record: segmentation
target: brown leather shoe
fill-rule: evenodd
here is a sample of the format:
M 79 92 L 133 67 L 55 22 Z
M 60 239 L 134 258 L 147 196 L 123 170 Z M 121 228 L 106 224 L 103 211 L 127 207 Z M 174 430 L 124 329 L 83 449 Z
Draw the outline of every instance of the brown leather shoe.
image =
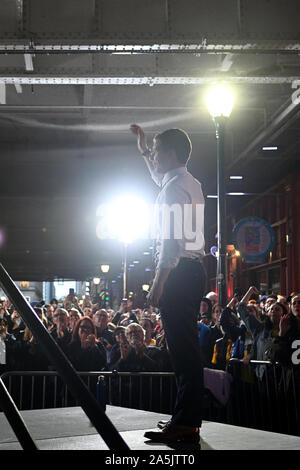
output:
M 144 437 L 156 442 L 168 443 L 174 442 L 197 443 L 200 441 L 199 428 L 179 425 L 170 424 L 165 426 L 162 430 L 157 432 L 153 431 L 149 431 L 144 434 Z

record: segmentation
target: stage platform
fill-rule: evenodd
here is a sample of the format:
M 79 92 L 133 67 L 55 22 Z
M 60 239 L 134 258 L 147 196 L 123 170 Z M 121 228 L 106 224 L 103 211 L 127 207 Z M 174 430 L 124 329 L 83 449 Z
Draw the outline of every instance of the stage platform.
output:
M 99 435 L 91 425 L 87 417 L 80 407 L 22 411 L 22 416 L 32 436 L 40 450 L 108 450 L 107 446 Z M 201 429 L 201 450 L 300 450 L 300 437 L 273 433 L 211 422 L 204 422 Z M 163 451 L 175 449 L 163 444 L 155 444 L 143 437 L 144 432 L 148 430 L 157 430 L 156 425 L 160 419 L 168 419 L 169 415 L 111 406 L 107 406 L 107 415 L 118 430 L 131 450 Z M 22 450 L 4 414 L 0 412 L 0 450 Z M 178 450 L 189 450 L 188 446 L 182 447 Z M 192 448 L 193 452 L 198 448 Z

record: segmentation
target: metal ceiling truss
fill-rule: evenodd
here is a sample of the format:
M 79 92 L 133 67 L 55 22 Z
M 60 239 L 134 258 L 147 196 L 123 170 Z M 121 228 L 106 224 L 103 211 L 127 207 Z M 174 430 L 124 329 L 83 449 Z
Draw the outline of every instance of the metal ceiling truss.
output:
M 200 43 L 191 42 L 171 43 L 170 41 L 163 43 L 154 43 L 138 42 L 130 44 L 128 43 L 120 44 L 121 40 L 119 39 L 113 43 L 101 43 L 91 39 L 85 42 L 73 41 L 66 40 L 55 43 L 40 43 L 36 40 L 11 43 L 4 42 L 4 38 L 0 38 L 0 54 L 16 53 L 19 54 L 27 54 L 90 53 L 101 53 L 112 54 L 110 53 L 127 54 L 180 53 L 200 54 L 198 53 L 221 54 L 248 54 L 252 53 L 279 54 L 293 54 L 298 55 L 300 51 L 300 40 L 292 41 L 257 41 L 253 42 L 245 41 L 238 41 L 235 43 L 213 43 L 204 38 L 202 38 Z
M 33 0 L 12 0 L 0 5 L 0 53 L 29 53 L 33 54 L 67 52 L 114 53 L 161 53 L 176 52 L 199 53 L 247 53 L 251 52 L 286 53 L 298 53 L 300 49 L 300 40 L 298 23 L 299 15 L 299 4 L 298 0 L 216 0 L 139 0 Z
M 247 76 L 240 77 L 234 76 L 221 76 L 217 75 L 208 77 L 174 76 L 160 76 L 156 77 L 142 76 L 113 76 L 107 77 L 103 76 L 58 76 L 48 76 L 25 75 L 23 76 L 0 76 L 0 83 L 8 84 L 31 85 L 45 84 L 58 85 L 146 85 L 150 86 L 159 85 L 208 85 L 217 80 L 222 80 L 234 84 L 243 84 L 262 85 L 269 84 L 273 85 L 288 84 L 292 84 L 299 80 L 299 76 L 259 76 L 255 77 Z

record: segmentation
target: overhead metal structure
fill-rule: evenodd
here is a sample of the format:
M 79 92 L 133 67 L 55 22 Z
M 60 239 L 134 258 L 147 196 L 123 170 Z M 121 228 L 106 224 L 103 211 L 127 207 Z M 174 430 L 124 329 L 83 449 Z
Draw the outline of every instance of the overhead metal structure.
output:
M 214 194 L 216 172 L 214 130 L 204 106 L 202 97 L 206 86 L 217 79 L 229 82 L 236 88 L 237 100 L 228 128 L 226 147 L 226 175 L 238 172 L 244 175 L 244 183 L 228 182 L 228 191 L 243 190 L 250 194 L 265 190 L 288 172 L 297 169 L 300 143 L 297 137 L 299 133 L 300 45 L 299 17 L 300 5 L 297 0 L 156 0 L 4 0 L 0 2 L 0 129 L 1 171 L 7 177 L 0 190 L 1 229 L 5 240 L 2 248 L 5 264 L 15 278 L 46 278 L 70 276 L 72 272 L 82 279 L 94 271 L 109 248 L 95 239 L 95 201 L 104 199 L 113 187 L 123 188 L 123 181 L 134 181 L 154 196 L 155 192 L 137 155 L 134 142 L 128 128 L 132 122 L 142 123 L 150 137 L 166 126 L 182 127 L 191 134 L 194 149 L 190 170 L 202 181 L 205 194 Z M 215 220 L 215 203 L 211 199 L 207 203 L 208 225 Z M 267 144 L 278 145 L 276 156 L 262 153 L 261 147 Z M 244 201 L 228 200 L 228 210 L 233 210 Z M 117 262 L 120 254 L 114 245 L 109 253 Z M 84 227 L 74 222 L 85 220 Z

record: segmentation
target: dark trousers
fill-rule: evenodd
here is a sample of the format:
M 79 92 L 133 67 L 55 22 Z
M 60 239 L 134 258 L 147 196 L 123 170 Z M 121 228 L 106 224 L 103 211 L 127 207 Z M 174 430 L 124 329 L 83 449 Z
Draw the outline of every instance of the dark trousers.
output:
M 185 259 L 181 259 L 177 266 L 171 271 L 165 284 L 160 303 L 160 310 L 171 360 L 177 383 L 177 394 L 175 406 L 172 417 L 172 424 L 201 427 L 202 417 L 203 377 L 203 362 L 201 356 L 197 324 L 197 318 L 200 306 L 200 301 L 204 294 L 206 275 L 202 263 Z

